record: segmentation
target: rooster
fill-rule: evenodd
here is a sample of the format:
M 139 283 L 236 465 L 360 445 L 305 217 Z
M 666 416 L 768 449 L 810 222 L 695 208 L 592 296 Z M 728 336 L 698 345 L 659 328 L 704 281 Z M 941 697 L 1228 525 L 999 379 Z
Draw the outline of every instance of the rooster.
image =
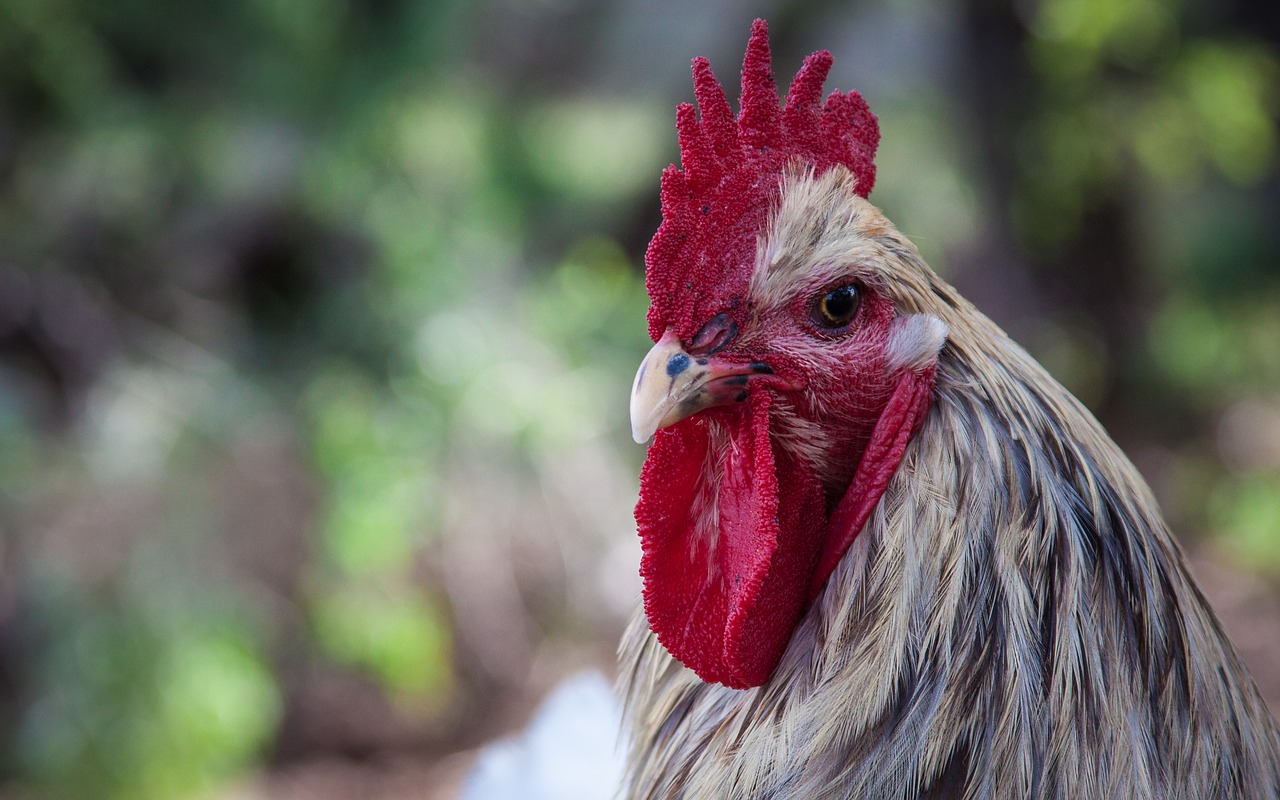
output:
M 930 270 L 912 244 L 866 198 L 874 183 L 878 123 L 858 93 L 821 94 L 833 58 L 824 50 L 808 57 L 779 104 L 764 21 L 756 20 L 747 48 L 737 117 L 704 58 L 693 63 L 696 103 L 676 112 L 682 163 L 661 176 L 662 222 L 647 251 L 648 328 L 655 345 L 639 367 L 630 401 L 634 438 L 651 442 L 642 472 L 636 518 L 642 545 L 643 606 L 620 645 L 621 677 L 630 749 L 626 796 L 635 798 L 1275 798 L 1280 795 L 1280 733 L 1242 662 L 1197 589 L 1144 481 L 1088 411 L 1006 335 Z

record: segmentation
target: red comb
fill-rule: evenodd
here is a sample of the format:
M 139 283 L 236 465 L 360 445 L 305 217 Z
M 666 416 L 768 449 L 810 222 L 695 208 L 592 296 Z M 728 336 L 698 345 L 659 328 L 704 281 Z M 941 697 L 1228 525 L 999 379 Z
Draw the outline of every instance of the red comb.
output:
M 800 161 L 819 175 L 839 163 L 855 174 L 857 193 L 865 198 L 873 188 L 879 131 L 876 119 L 859 93 L 834 92 L 821 104 L 822 87 L 833 60 L 827 50 L 808 56 L 789 89 L 784 106 L 780 106 L 772 71 L 766 22 L 755 20 L 743 64 L 739 114 L 735 120 L 726 96 L 704 57 L 692 61 L 697 109 L 685 103 L 676 110 L 682 169 L 670 166 L 663 173 L 661 187 L 663 220 L 646 253 L 647 288 L 652 301 L 648 318 L 651 337 L 656 341 L 670 327 L 686 342 L 705 320 L 724 310 L 733 313 L 749 282 L 758 235 L 788 162 Z

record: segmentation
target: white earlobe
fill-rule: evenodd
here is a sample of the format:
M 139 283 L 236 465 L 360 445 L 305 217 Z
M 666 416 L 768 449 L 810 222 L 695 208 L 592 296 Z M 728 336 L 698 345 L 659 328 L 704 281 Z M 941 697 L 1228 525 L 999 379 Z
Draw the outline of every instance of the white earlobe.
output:
M 912 314 L 895 319 L 890 330 L 890 336 L 886 351 L 886 358 L 890 366 L 894 368 L 899 367 L 914 371 L 922 369 L 935 362 L 938 354 L 946 340 L 949 330 L 947 325 L 941 320 L 929 314 Z

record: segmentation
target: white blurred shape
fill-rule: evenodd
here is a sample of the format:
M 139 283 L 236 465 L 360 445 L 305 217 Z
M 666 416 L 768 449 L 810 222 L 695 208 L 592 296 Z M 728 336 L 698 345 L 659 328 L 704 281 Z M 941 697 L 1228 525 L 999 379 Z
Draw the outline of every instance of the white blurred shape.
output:
M 485 747 L 464 786 L 460 800 L 609 800 L 617 795 L 624 767 L 619 740 L 621 713 L 616 699 L 606 680 L 599 673 L 584 673 L 568 679 L 547 697 L 524 732 Z

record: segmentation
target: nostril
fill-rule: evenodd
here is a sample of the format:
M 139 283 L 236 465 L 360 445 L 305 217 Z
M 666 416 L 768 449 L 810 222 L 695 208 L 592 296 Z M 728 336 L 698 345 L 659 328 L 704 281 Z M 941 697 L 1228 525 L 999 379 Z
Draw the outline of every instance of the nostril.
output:
M 690 344 L 689 351 L 694 354 L 701 355 L 712 355 L 728 346 L 738 333 L 738 327 L 725 311 L 715 316 L 704 325 L 694 337 Z
M 689 367 L 691 360 L 689 356 L 684 353 L 677 353 L 670 358 L 667 364 L 666 371 L 669 377 L 674 378 L 683 372 Z

